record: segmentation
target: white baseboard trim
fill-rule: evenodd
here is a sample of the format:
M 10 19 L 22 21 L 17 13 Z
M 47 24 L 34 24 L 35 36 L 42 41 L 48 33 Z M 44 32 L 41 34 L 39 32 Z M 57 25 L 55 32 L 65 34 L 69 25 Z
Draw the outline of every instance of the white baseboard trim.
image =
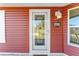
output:
M 0 52 L 0 56 L 33 56 L 29 53 L 19 53 L 9 52 L 11 53 L 4 52 Z M 69 56 L 63 53 L 50 53 L 49 57 L 50 56 Z
M 29 56 L 29 53 L 19 53 L 9 52 L 11 53 L 5 52 L 0 52 L 0 56 Z
M 64 53 L 51 53 L 50 56 L 69 56 Z

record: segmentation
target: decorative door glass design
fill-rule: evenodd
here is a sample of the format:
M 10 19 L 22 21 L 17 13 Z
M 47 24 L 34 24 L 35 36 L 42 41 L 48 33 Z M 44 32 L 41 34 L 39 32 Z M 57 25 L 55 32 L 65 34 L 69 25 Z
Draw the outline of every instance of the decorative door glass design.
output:
M 35 43 L 34 43 L 36 46 L 45 45 L 45 30 L 44 32 L 45 28 L 45 15 L 35 15 L 34 19 L 35 18 L 34 20 L 33 18 L 33 28 L 32 26 L 33 32 L 33 36 L 35 40 Z

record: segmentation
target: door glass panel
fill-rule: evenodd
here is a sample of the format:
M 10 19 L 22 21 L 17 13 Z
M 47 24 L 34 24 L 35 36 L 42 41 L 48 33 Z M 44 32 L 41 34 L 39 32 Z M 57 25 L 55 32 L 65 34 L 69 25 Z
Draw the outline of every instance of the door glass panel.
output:
M 45 45 L 45 30 L 44 32 L 45 28 L 45 15 L 35 15 L 33 22 L 33 28 L 32 26 L 33 32 L 33 34 L 35 43 L 34 43 L 36 46 Z

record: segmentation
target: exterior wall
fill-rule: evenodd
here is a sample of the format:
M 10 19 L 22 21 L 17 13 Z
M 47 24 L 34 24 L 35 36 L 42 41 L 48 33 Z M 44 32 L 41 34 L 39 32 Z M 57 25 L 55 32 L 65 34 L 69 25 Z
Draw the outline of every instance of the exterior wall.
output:
M 29 36 L 29 31 L 28 33 L 29 29 L 28 30 L 29 26 L 29 20 L 28 22 L 29 17 L 28 13 L 28 9 L 18 8 L 1 8 L 5 10 L 5 15 L 6 13 L 5 18 L 6 25 L 5 23 L 6 27 L 6 31 L 5 29 L 6 33 L 6 36 L 5 34 L 6 38 L 6 43 L 1 44 L 0 42 L 0 52 L 28 52 L 29 48 L 28 43 L 29 45 L 29 39 L 28 41 L 29 37 L 28 34 Z
M 52 8 L 51 11 L 51 52 L 57 52 L 55 53 L 59 52 L 57 53 L 61 52 L 59 53 L 63 52 L 63 38 L 62 40 L 63 36 L 63 31 L 61 30 L 63 30 L 62 26 L 63 28 L 62 20 L 64 19 L 59 19 L 57 20 L 55 16 L 55 12 L 58 10 L 60 10 L 62 12 L 65 10 L 62 8 Z M 57 28 L 53 26 L 53 22 L 57 22 L 58 20 L 61 24 L 60 27 Z
M 74 8 L 73 7 L 79 6 L 79 4 L 77 3 L 75 4 L 71 4 L 65 7 L 64 15 L 63 26 L 63 33 L 64 45 L 64 53 L 68 54 L 66 55 L 70 55 L 73 56 L 71 55 L 77 56 L 78 55 L 79 57 L 79 48 L 71 46 L 67 44 L 67 38 L 68 40 L 67 35 L 67 22 L 68 24 L 67 20 L 68 22 L 67 16 L 68 18 L 67 14 L 67 10 L 70 8 Z
M 6 31 L 5 29 L 6 33 L 6 43 L 2 44 L 0 42 L 0 52 L 26 52 L 24 53 L 29 52 L 29 15 L 30 17 L 29 13 L 29 9 L 50 9 L 51 11 L 51 15 L 50 13 L 51 16 L 51 20 L 50 18 L 51 23 L 51 27 L 50 25 L 51 31 L 50 29 L 51 33 L 50 32 L 51 36 L 51 43 L 50 41 L 51 47 L 51 52 L 60 52 L 60 53 L 64 51 L 63 42 L 64 42 L 63 37 L 63 23 L 62 23 L 64 19 L 65 16 L 66 18 L 66 15 L 64 13 L 65 8 L 63 7 L 1 7 L 0 10 L 3 10 L 1 9 L 5 10 L 6 16 L 5 14 L 6 19 L 5 17 L 6 25 L 5 23 L 6 27 Z M 59 19 L 59 21 L 61 24 L 61 26 L 57 28 L 56 29 L 53 25 L 53 22 L 57 22 L 58 21 L 55 16 L 55 11 L 56 11 L 59 10 L 62 12 L 63 12 L 63 18 L 61 19 Z

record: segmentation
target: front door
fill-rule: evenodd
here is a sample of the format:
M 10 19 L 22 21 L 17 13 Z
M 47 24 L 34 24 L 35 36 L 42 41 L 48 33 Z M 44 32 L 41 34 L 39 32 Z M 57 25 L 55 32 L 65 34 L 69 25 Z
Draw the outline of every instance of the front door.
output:
M 29 39 L 29 44 L 30 42 L 29 46 L 30 47 L 29 50 L 30 48 L 29 52 L 32 54 L 49 54 L 50 52 L 50 9 L 30 9 L 29 12 L 29 23 L 30 21 L 29 26 L 30 24 L 29 31 L 30 32 Z

